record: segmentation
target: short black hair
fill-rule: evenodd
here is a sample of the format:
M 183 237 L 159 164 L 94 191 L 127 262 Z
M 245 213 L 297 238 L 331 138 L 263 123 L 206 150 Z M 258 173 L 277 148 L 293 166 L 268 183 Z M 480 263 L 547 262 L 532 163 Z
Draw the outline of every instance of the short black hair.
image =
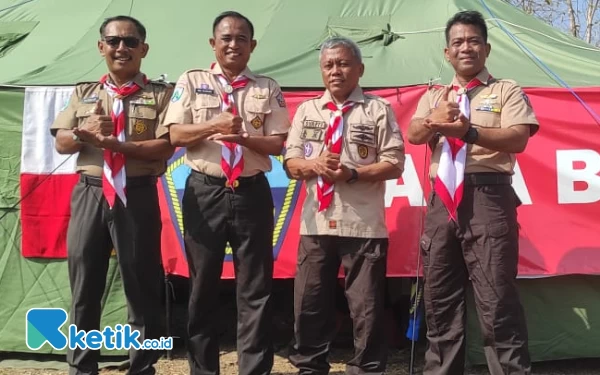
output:
M 120 21 L 125 21 L 133 23 L 136 28 L 139 35 L 144 43 L 147 35 L 146 29 L 141 22 L 134 18 L 129 16 L 120 15 L 118 16 L 110 17 L 105 19 L 101 25 L 99 31 L 102 38 L 105 36 L 104 34 L 106 26 L 110 23 Z
M 250 36 L 252 40 L 254 36 L 254 28 L 252 22 L 246 17 L 238 12 L 234 11 L 225 11 L 217 16 L 214 21 L 213 24 L 213 34 L 214 34 L 217 27 L 223 19 L 228 17 L 237 18 L 243 20 L 248 26 L 250 32 Z
M 449 34 L 451 27 L 457 24 L 472 25 L 479 27 L 480 31 L 485 43 L 487 43 L 488 31 L 486 23 L 481 13 L 476 11 L 463 11 L 456 13 L 453 17 L 449 19 L 446 25 L 445 32 L 446 43 L 449 44 Z

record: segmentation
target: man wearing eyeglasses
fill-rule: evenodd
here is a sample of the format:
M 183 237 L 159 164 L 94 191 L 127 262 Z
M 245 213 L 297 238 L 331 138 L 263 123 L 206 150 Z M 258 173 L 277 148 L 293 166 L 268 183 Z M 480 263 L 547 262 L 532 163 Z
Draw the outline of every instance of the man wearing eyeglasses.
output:
M 138 20 L 127 16 L 117 16 L 105 20 L 100 27 L 99 51 L 106 61 L 108 73 L 95 82 L 80 83 L 76 86 L 69 102 L 56 119 L 50 130 L 56 138 L 56 150 L 62 154 L 77 154 L 77 169 L 81 177 L 72 192 L 71 213 L 67 236 L 69 274 L 72 293 L 71 322 L 80 330 L 90 331 L 100 329 L 101 305 L 111 249 L 116 251 L 128 307 L 130 329 L 140 331 L 139 341 L 160 338 L 163 323 L 160 297 L 162 274 L 160 247 L 161 223 L 156 183 L 158 177 L 165 172 L 166 162 L 173 152 L 167 129 L 161 125 L 173 88 L 165 83 L 149 81 L 140 70 L 141 62 L 150 47 L 145 43 L 146 30 Z M 71 374 L 98 374 L 99 351 L 69 349 L 67 356 Z M 155 374 L 154 364 L 158 358 L 158 352 L 151 350 L 130 350 L 130 374 Z
M 218 315 L 218 288 L 227 242 L 231 245 L 237 282 L 238 334 L 239 374 L 269 374 L 273 363 L 273 352 L 270 330 L 272 324 L 270 299 L 273 269 L 273 232 L 274 226 L 273 203 L 270 187 L 265 173 L 271 169 L 270 155 L 280 155 L 290 123 L 288 112 L 279 85 L 270 78 L 252 73 L 246 66 L 256 45 L 253 35 L 253 25 L 247 18 L 236 12 L 225 12 L 216 17 L 210 42 L 217 60 L 210 68 L 187 71 L 179 78 L 165 119 L 174 145 L 186 147 L 186 163 L 193 169 L 187 181 L 182 204 L 185 246 L 190 272 L 191 293 L 189 302 L 188 343 L 191 374 L 219 374 Z

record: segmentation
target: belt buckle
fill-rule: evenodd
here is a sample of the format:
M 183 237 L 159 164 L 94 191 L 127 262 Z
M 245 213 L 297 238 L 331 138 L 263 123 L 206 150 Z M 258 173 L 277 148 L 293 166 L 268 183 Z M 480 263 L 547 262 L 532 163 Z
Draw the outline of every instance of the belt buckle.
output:
M 237 179 L 232 182 L 234 183 L 230 183 L 230 182 L 228 179 L 225 183 L 225 187 L 231 188 L 229 187 L 236 188 L 239 186 L 239 180 L 237 180 Z

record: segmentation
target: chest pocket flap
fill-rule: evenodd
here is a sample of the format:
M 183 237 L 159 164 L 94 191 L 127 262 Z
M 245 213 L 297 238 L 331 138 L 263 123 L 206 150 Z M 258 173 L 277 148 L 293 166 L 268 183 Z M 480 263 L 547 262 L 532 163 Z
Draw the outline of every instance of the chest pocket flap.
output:
M 271 113 L 271 108 L 269 102 L 268 96 L 264 95 L 266 97 L 263 99 L 258 99 L 253 97 L 249 97 L 245 102 L 245 111 L 253 113 L 263 114 L 267 114 Z
M 197 95 L 193 105 L 195 110 L 206 109 L 214 109 L 220 107 L 220 101 L 219 97 L 215 95 L 202 94 Z
M 157 115 L 156 109 L 152 106 L 132 104 L 131 106 L 130 104 L 130 117 L 134 117 L 136 118 L 152 120 L 156 119 Z

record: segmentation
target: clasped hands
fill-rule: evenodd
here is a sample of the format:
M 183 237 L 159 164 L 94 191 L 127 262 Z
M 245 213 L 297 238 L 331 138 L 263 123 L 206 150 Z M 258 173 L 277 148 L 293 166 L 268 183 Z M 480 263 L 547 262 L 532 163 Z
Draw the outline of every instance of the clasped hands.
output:
M 74 136 L 81 141 L 93 145 L 94 147 L 113 150 L 120 144 L 119 140 L 113 134 L 115 127 L 111 117 L 102 114 L 102 100 L 98 100 L 92 110 L 92 115 L 89 116 L 81 126 L 73 129 L 72 131 Z
M 216 133 L 209 136 L 207 139 L 217 141 L 237 143 L 239 144 L 248 138 L 248 133 L 242 130 L 243 119 L 239 116 L 235 115 L 228 111 L 224 111 L 215 118 L 213 124 Z
M 316 174 L 324 179 L 329 184 L 340 181 L 348 181 L 352 176 L 352 172 L 348 167 L 340 162 L 340 154 L 332 153 L 327 147 L 318 158 L 314 159 L 313 170 Z
M 436 108 L 434 108 L 429 116 L 425 118 L 424 126 L 434 132 L 438 132 L 447 137 L 462 138 L 467 132 L 471 124 L 468 118 L 461 113 L 458 103 L 448 101 L 449 92 L 453 89 L 447 86 L 441 99 Z

